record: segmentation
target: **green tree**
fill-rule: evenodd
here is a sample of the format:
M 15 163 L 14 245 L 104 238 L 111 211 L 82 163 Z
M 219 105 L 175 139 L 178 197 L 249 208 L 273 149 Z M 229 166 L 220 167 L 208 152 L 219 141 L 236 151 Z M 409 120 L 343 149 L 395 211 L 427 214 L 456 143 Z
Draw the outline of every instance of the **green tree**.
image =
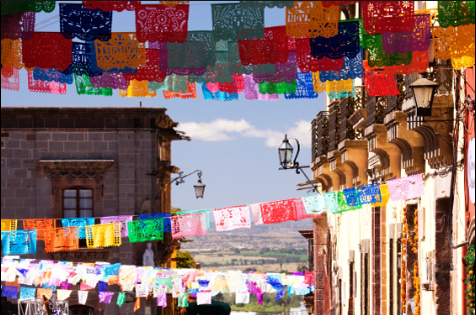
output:
M 187 251 L 178 251 L 177 255 L 177 259 L 178 258 L 182 259 L 176 263 L 178 268 L 191 269 L 195 269 L 196 267 L 196 263 L 193 256 Z

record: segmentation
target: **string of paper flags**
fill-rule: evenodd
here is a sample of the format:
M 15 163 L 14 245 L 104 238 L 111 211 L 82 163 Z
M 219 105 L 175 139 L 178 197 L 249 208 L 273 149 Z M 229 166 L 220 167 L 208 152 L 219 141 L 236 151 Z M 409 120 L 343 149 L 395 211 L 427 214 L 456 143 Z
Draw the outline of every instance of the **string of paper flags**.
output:
M 44 241 L 46 253 L 75 250 L 79 249 L 79 239 L 86 239 L 87 248 L 116 247 L 122 245 L 122 237 L 127 237 L 130 243 L 163 240 L 164 232 L 172 234 L 173 239 L 183 238 L 200 235 L 205 235 L 210 228 L 210 216 L 213 215 L 217 232 L 223 232 L 246 228 L 251 228 L 251 214 L 255 225 L 266 224 L 272 224 L 313 218 L 325 212 L 332 214 L 361 209 L 363 205 L 370 205 L 374 207 L 385 206 L 389 200 L 395 201 L 411 199 L 424 195 L 422 174 L 387 181 L 384 185 L 373 184 L 315 195 L 292 199 L 223 208 L 186 211 L 180 211 L 174 216 L 169 213 L 157 213 L 138 215 L 138 220 L 134 220 L 132 215 L 104 217 L 99 218 L 100 224 L 95 224 L 95 218 L 30 219 L 22 220 L 23 230 L 18 230 L 18 220 L 6 219 L 1 220 L 3 255 L 15 255 L 36 254 L 37 246 L 37 241 Z M 61 221 L 62 227 L 57 226 L 57 221 Z
M 2 89 L 19 91 L 19 70 L 25 68 L 28 72 L 28 90 L 32 92 L 66 94 L 68 85 L 75 84 L 78 95 L 111 96 L 116 88 L 122 97 L 155 97 L 161 90 L 166 98 L 197 99 L 196 83 L 200 84 L 206 100 L 232 101 L 239 99 L 238 94 L 244 93 L 247 100 L 276 100 L 283 94 L 286 99 L 315 98 L 324 91 L 335 99 L 355 95 L 355 79 L 361 77 L 371 96 L 399 95 L 395 74 L 407 74 L 426 71 L 429 65 L 428 49 L 433 49 L 434 58 L 451 60 L 454 68 L 473 67 L 475 58 L 474 1 L 438 1 L 438 9 L 414 11 L 414 1 L 362 1 L 362 19 L 340 21 L 339 5 L 355 3 L 360 1 L 244 1 L 211 5 L 213 31 L 188 31 L 190 3 L 186 1 L 161 1 L 159 5 L 138 1 L 131 2 L 85 1 L 81 4 L 59 3 L 59 32 L 45 32 L 35 31 L 36 12 L 52 12 L 58 4 L 54 1 L 2 1 L 2 59 Z M 111 32 L 115 14 L 124 10 L 135 11 L 135 32 Z M 265 27 L 264 7 L 277 7 L 286 9 L 286 24 L 281 26 Z M 367 50 L 367 59 L 363 58 L 363 49 Z

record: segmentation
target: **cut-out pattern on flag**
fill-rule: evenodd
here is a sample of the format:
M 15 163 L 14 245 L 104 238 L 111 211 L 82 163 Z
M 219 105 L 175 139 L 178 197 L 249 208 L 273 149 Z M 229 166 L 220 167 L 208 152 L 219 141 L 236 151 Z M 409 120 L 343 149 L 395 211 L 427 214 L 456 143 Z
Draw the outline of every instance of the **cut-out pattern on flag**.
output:
M 338 34 L 339 8 L 335 6 L 324 7 L 321 1 L 294 1 L 294 7 L 286 9 L 286 31 L 288 36 L 299 39 L 309 37 L 313 38 L 318 36 L 326 38 L 333 37 Z
M 475 18 L 474 1 L 438 1 L 438 21 L 441 27 L 446 28 L 453 27 L 457 27 L 465 25 L 475 24 Z
M 264 203 L 260 204 L 262 219 L 264 224 L 272 224 L 284 222 L 289 221 L 296 221 L 297 217 L 295 205 L 293 198 L 288 200 L 284 200 L 272 202 Z
M 210 92 L 205 82 L 201 83 L 202 88 L 202 92 L 205 100 L 208 101 L 216 100 L 217 101 L 231 101 L 238 100 L 239 98 L 237 93 L 228 93 L 226 92 L 218 91 L 214 93 Z
M 364 76 L 363 59 L 363 52 L 361 47 L 360 52 L 353 58 L 344 57 L 344 67 L 339 71 L 332 71 L 334 70 L 326 71 L 319 71 L 321 82 L 332 81 L 337 81 L 351 79 L 361 78 Z
M 356 202 L 359 204 L 356 206 L 349 206 L 348 202 L 347 201 L 345 193 L 342 190 L 340 193 L 339 191 L 337 196 L 338 206 L 338 213 L 340 213 L 362 209 L 362 207 L 358 199 Z M 350 199 L 348 200 L 355 200 L 354 197 L 349 197 Z M 348 195 L 351 196 L 351 194 Z
M 429 14 L 425 15 L 419 15 L 415 16 L 415 26 L 411 32 L 403 32 L 393 33 L 389 32 L 382 34 L 383 50 L 390 55 L 397 53 L 404 53 L 409 51 L 413 52 L 418 51 L 427 51 L 431 43 L 431 18 Z
M 121 12 L 125 10 L 130 11 L 135 11 L 140 4 L 141 6 L 141 1 L 83 1 L 83 5 L 87 8 L 91 10 L 97 9 L 101 9 L 103 11 L 114 11 Z
M 475 35 L 475 28 L 473 23 L 472 25 L 468 25 L 456 27 L 449 27 L 445 29 L 439 26 L 432 28 L 433 41 L 434 45 L 434 54 L 436 59 L 450 59 L 451 57 L 453 67 L 458 70 L 464 67 L 472 67 L 475 62 L 475 47 L 474 43 Z
M 230 4 L 212 4 L 212 18 L 213 32 L 216 41 L 223 40 L 232 40 L 245 39 L 262 38 L 264 35 L 264 8 L 255 9 L 247 8 L 242 8 L 240 4 L 232 3 Z
M 102 69 L 107 70 L 117 69 L 121 70 L 126 68 L 133 69 L 137 69 L 141 66 L 147 65 L 146 64 L 145 43 L 142 43 L 137 40 L 135 33 L 121 32 L 123 33 L 112 33 L 111 38 L 108 42 L 104 42 L 97 40 L 94 41 L 95 48 L 91 51 L 96 55 L 97 66 Z
M 311 53 L 311 49 L 310 42 L 308 38 L 302 39 L 296 39 L 297 62 L 300 71 L 304 73 L 322 71 L 339 71 L 343 69 L 344 65 L 344 58 L 335 59 L 324 57 L 319 59 L 314 57 Z
M 23 226 L 24 230 L 37 230 L 37 239 L 40 240 L 44 241 L 45 239 L 46 231 L 50 229 L 55 229 L 56 227 L 56 220 L 54 219 L 35 219 L 33 220 L 23 220 Z
M 37 230 L 26 231 L 22 230 L 18 230 L 16 231 L 7 231 L 1 232 L 2 245 L 4 256 L 13 255 L 17 255 L 36 254 L 37 244 Z
M 155 82 L 157 81 L 148 82 L 148 87 L 150 91 L 156 90 L 157 91 L 183 92 L 186 92 L 188 88 L 188 83 L 187 76 L 173 74 L 171 75 L 166 77 L 163 82 Z
M 399 201 L 411 199 L 420 197 L 424 195 L 424 188 L 422 174 L 415 175 L 397 179 L 386 181 L 390 192 L 390 196 L 392 201 Z
M 325 207 L 327 212 L 332 213 L 332 214 L 337 213 L 338 209 L 338 202 L 337 195 L 337 191 L 332 191 L 334 192 L 329 192 L 325 194 Z
M 213 211 L 217 231 L 222 232 L 229 231 L 242 228 L 251 228 L 250 210 L 248 206 L 235 206 L 237 207 L 223 208 L 218 208 Z
M 344 192 L 347 203 L 349 207 L 361 207 L 361 201 L 358 188 L 352 187 L 354 188 L 350 188 L 344 189 Z
M 23 13 L 11 14 L 2 16 L 1 21 L 1 39 L 6 39 L 6 38 L 14 40 L 19 39 L 30 41 L 34 34 L 35 23 L 35 19 L 36 15 L 34 12 L 21 12 Z
M 17 230 L 17 220 L 3 219 L 1 221 L 1 231 L 12 231 Z
M 100 96 L 98 95 L 107 96 L 112 96 L 112 88 L 96 88 L 92 86 L 89 76 L 85 74 L 81 75 L 78 75 L 74 74 L 76 89 L 78 95 L 91 95 Z
M 310 39 L 311 53 L 313 57 L 319 59 L 325 57 L 333 59 L 339 59 L 345 56 L 349 58 L 355 58 L 360 50 L 360 38 L 359 31 L 360 27 L 359 22 L 347 22 L 343 23 L 339 23 L 339 34 L 330 38 L 318 37 Z
M 36 297 L 36 288 L 32 287 L 22 287 L 24 286 L 20 287 L 20 295 L 19 299 L 21 300 L 28 299 L 35 299 Z
M 125 79 L 123 73 L 112 73 L 104 72 L 103 74 L 96 76 L 91 76 L 90 81 L 91 85 L 95 88 L 109 88 L 116 89 L 127 90 L 130 84 L 130 81 Z
M 149 88 L 148 81 L 143 81 L 131 80 L 130 83 L 129 87 L 125 90 L 119 89 L 119 94 L 123 97 L 156 97 L 157 93 L 155 90 L 149 90 Z
M 295 204 L 296 214 L 296 220 L 302 220 L 312 218 L 316 217 L 315 216 L 315 215 L 307 213 L 306 209 L 304 206 L 304 204 L 302 198 L 295 198 L 294 200 Z
M 86 226 L 95 224 L 95 219 L 93 218 L 65 218 L 61 220 L 62 222 L 62 226 L 65 227 L 79 227 L 79 238 L 82 239 L 86 239 L 85 225 Z
M 346 79 L 348 80 L 332 81 L 326 81 L 325 86 L 326 84 L 326 94 L 327 92 L 329 98 L 332 99 L 341 99 L 349 96 L 351 97 L 355 97 L 356 95 L 354 80 L 350 79 Z
M 140 220 L 128 222 L 128 228 L 129 240 L 131 243 L 140 242 L 163 240 L 163 219 L 159 218 L 160 219 L 154 219 Z
M 64 74 L 55 69 L 43 69 L 36 67 L 33 71 L 33 78 L 34 80 L 38 80 L 50 82 L 55 82 L 59 83 L 72 84 L 73 82 L 73 77 L 71 74 L 67 75 Z
M 277 83 L 273 83 L 265 81 L 266 82 L 260 83 L 259 84 L 259 93 L 262 94 L 295 94 L 296 92 L 296 80 L 292 83 L 283 82 Z
M 46 230 L 45 235 L 45 249 L 46 253 L 49 253 L 61 251 L 70 251 L 77 250 L 79 246 L 79 227 L 64 227 L 60 228 Z
M 379 186 L 381 194 L 381 199 L 383 199 L 379 202 L 377 202 L 372 204 L 372 207 L 385 207 L 390 199 L 390 194 L 389 189 L 387 184 L 383 184 Z
M 31 92 L 49 93 L 52 94 L 66 94 L 67 88 L 65 83 L 50 82 L 38 80 L 34 80 L 32 71 L 28 71 L 28 90 Z
M 11 70 L 11 76 L 8 77 L 4 76 L 4 71 L 5 67 L 2 68 L 1 79 L 1 89 L 4 89 L 14 91 L 19 91 L 20 87 L 20 83 L 19 70 L 13 67 L 8 68 L 10 72 Z
M 15 286 L 8 286 L 6 285 L 2 287 L 2 297 L 17 299 L 18 294 L 18 290 L 19 288 Z
M 65 70 L 60 72 L 66 75 L 71 74 L 81 75 L 85 74 L 91 77 L 96 76 L 101 76 L 102 71 L 93 72 L 91 67 L 92 61 L 91 44 L 87 43 L 72 43 L 72 61 L 69 67 Z M 94 53 L 94 57 L 96 56 Z M 96 60 L 93 61 L 96 62 Z
M 429 58 L 428 51 L 420 52 L 422 51 L 417 51 L 412 53 L 412 63 L 409 65 L 400 65 L 388 66 L 384 67 L 384 72 L 390 76 L 394 76 L 397 74 L 403 74 L 405 75 L 415 73 L 415 72 L 420 73 L 425 73 L 429 66 Z M 374 70 L 379 67 L 372 67 L 368 66 L 368 62 L 364 61 L 364 71 Z
M 296 51 L 290 51 L 288 56 L 288 61 L 285 63 L 277 63 L 275 66 L 275 74 L 264 73 L 264 74 L 259 73 L 255 73 L 253 77 L 254 81 L 258 83 L 270 82 L 271 83 L 282 83 L 280 82 L 292 83 L 296 80 L 297 74 L 297 66 Z
M 102 224 L 115 223 L 120 223 L 121 225 L 121 236 L 124 237 L 128 237 L 128 234 L 127 223 L 132 221 L 133 220 L 133 216 L 114 216 L 110 217 L 104 217 L 100 218 L 100 223 Z
M 298 75 L 296 81 L 296 92 L 293 94 L 285 94 L 285 98 L 288 99 L 314 99 L 318 97 L 318 95 L 314 90 L 312 74 L 310 73 L 298 73 Z
M 177 92 L 163 91 L 164 98 L 167 99 L 175 98 L 186 99 L 195 99 L 197 98 L 196 85 L 195 83 L 188 82 L 187 87 L 187 91 L 185 92 Z
M 323 194 L 317 194 L 315 195 L 307 196 L 301 198 L 306 211 L 308 214 L 317 215 L 322 214 L 323 211 L 325 211 L 325 195 Z
M 359 196 L 361 200 L 361 205 L 368 204 L 373 204 L 379 202 L 383 201 L 382 200 L 381 192 L 378 184 L 370 184 L 359 187 Z
M 110 247 L 114 246 L 117 247 L 122 244 L 121 231 L 121 223 L 108 223 L 110 224 L 105 224 L 89 226 L 86 226 L 86 232 L 87 248 L 95 248 Z
M 166 77 L 165 73 L 160 70 L 160 51 L 157 49 L 146 48 L 146 64 L 140 67 L 137 72 L 133 73 L 125 73 L 124 76 L 125 79 L 131 81 L 131 80 L 144 81 L 144 80 L 149 81 L 162 82 Z
M 47 13 L 51 13 L 55 8 L 56 1 L 5 1 L 1 3 L 1 15 L 21 13 L 22 12 L 33 12 L 38 13 L 42 11 Z
M 386 72 L 382 71 L 366 71 L 365 73 L 364 80 L 363 80 L 369 96 L 384 96 L 399 95 L 400 93 L 394 76 L 389 76 Z
M 162 218 L 163 220 L 164 232 L 169 233 L 171 233 L 171 224 L 170 220 L 171 214 L 170 212 L 166 213 L 155 213 L 138 215 L 138 219 L 141 220 L 157 218 Z
M 66 69 L 70 66 L 72 59 L 72 39 L 66 39 L 61 33 L 41 32 L 35 32 L 35 34 L 30 41 L 22 41 L 23 63 L 28 68 L 38 67 L 44 69 L 48 69 L 53 68 L 61 71 Z
M 276 7 L 278 8 L 282 8 L 286 7 L 288 8 L 292 8 L 294 4 L 294 1 L 240 1 L 240 7 L 248 9 L 248 8 L 253 9 L 263 8 L 264 9 L 265 7 L 272 8 Z
M 190 31 L 187 36 L 187 40 L 183 43 L 150 43 L 148 48 L 155 48 L 160 49 L 160 59 L 161 57 L 160 67 L 161 71 L 168 75 L 174 74 L 183 75 L 194 74 L 200 77 L 205 72 L 207 67 L 214 66 L 216 61 L 216 42 L 212 31 Z
M 288 39 L 284 25 L 273 27 L 265 28 L 263 38 L 259 38 L 239 40 L 239 50 L 241 63 L 246 66 L 252 64 L 254 65 L 271 63 L 272 64 L 288 62 Z
M 415 21 L 414 16 L 414 9 L 415 1 L 361 1 L 363 20 L 363 26 L 368 35 L 372 35 L 377 33 L 382 34 L 388 32 L 394 33 L 401 32 L 411 32 L 414 26 Z
M 271 101 L 278 100 L 279 98 L 279 94 L 263 94 L 259 93 L 259 85 L 258 83 L 254 81 L 252 73 L 251 75 L 246 75 L 245 73 L 244 78 L 244 83 L 245 89 L 244 93 L 247 100 L 256 100 Z
M 137 37 L 140 42 L 158 42 L 177 42 L 184 43 L 187 37 L 189 13 L 190 5 L 178 5 L 171 7 L 159 4 L 147 4 L 144 1 L 135 11 Z
M 183 238 L 186 237 L 198 235 L 203 235 L 207 234 L 207 221 L 205 213 L 198 213 L 189 215 L 175 216 L 171 217 L 172 229 L 172 233 L 173 239 Z
M 6 67 L 11 67 L 15 68 L 19 70 L 24 67 L 23 61 L 22 46 L 22 40 L 1 39 L 1 46 L 2 47 L 1 54 L 1 59 L 2 69 Z M 33 70 L 32 69 L 27 70 Z
M 125 292 L 119 292 L 118 295 L 117 300 L 117 304 L 119 307 L 123 307 L 122 306 L 126 300 Z
M 60 33 L 66 38 L 72 38 L 76 37 L 82 40 L 94 40 L 98 39 L 103 41 L 107 41 L 111 38 L 112 16 L 112 12 L 104 11 L 98 9 L 94 10 L 87 9 L 81 4 L 60 3 Z
M 237 93 L 242 93 L 244 90 L 244 80 L 242 75 L 237 75 L 235 74 L 231 83 L 225 83 L 227 82 L 219 83 L 218 82 L 220 92 L 225 92 L 230 94 Z

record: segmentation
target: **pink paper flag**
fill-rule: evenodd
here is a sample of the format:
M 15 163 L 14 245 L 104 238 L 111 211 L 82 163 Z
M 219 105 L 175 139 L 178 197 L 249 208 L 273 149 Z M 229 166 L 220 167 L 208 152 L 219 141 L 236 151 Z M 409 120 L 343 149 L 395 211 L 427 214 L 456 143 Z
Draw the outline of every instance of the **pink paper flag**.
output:
M 207 235 L 207 222 L 206 213 L 196 213 L 187 215 L 175 216 L 171 217 L 172 233 L 173 239 L 175 239 L 192 236 L 199 235 Z
M 215 221 L 216 225 L 216 230 L 219 232 L 229 231 L 241 228 L 250 228 L 251 224 L 249 208 L 248 206 L 238 206 L 234 207 L 224 208 L 215 209 L 214 214 Z
M 157 301 L 157 305 L 163 307 L 163 308 L 167 307 L 167 294 L 163 292 L 159 292 L 158 294 Z
M 101 303 L 110 304 L 111 302 L 112 297 L 114 293 L 115 292 L 106 292 L 102 291 L 104 292 L 99 292 L 99 303 Z
M 397 179 L 386 181 L 390 192 L 390 196 L 392 201 L 398 201 L 411 199 L 420 197 L 424 195 L 424 188 L 422 174 L 415 175 Z

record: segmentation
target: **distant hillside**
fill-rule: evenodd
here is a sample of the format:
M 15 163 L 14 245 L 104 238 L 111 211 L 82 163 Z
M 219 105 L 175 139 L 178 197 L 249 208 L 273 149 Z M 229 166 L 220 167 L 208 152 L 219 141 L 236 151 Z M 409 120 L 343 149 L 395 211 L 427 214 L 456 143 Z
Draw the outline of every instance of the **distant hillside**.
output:
M 213 221 L 210 222 L 211 227 L 207 235 L 190 238 L 194 242 L 182 244 L 182 250 L 204 251 L 209 250 L 226 250 L 231 248 L 235 248 L 257 250 L 264 248 L 280 249 L 285 248 L 307 248 L 307 243 L 306 239 L 302 237 L 298 230 L 308 230 L 312 229 L 312 220 L 291 221 L 279 224 L 267 225 L 252 225 L 250 229 L 240 229 L 228 232 L 217 232 Z

